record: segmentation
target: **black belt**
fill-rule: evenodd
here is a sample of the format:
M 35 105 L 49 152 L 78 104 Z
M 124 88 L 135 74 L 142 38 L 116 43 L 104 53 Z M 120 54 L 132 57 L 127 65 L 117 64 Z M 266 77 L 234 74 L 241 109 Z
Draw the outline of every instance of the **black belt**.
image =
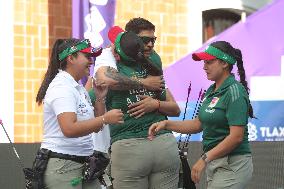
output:
M 65 154 L 54 152 L 50 152 L 50 153 L 49 157 L 52 158 L 57 158 L 61 159 L 74 161 L 78 163 L 82 163 L 81 164 L 85 163 L 87 159 L 90 156 L 80 156 Z

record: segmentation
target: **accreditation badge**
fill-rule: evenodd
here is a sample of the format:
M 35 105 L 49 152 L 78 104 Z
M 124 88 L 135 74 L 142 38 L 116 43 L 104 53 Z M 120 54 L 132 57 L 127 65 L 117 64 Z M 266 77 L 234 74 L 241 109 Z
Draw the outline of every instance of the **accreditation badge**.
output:
M 215 107 L 219 100 L 219 97 L 213 97 L 213 98 L 208 106 L 210 108 L 211 108 Z

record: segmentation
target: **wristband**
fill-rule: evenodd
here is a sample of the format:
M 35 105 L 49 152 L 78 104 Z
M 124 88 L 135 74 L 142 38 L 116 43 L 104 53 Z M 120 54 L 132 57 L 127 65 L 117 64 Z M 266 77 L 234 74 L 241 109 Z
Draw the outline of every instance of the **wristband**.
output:
M 160 100 L 157 99 L 158 105 L 157 112 L 159 112 L 160 106 Z
M 96 97 L 95 102 L 105 102 L 105 97 L 101 97 L 103 98 L 97 98 Z
M 102 131 L 104 127 L 105 123 L 106 124 L 105 120 L 104 115 L 100 116 L 102 117 L 102 126 L 100 130 Z
M 102 124 L 105 125 L 106 123 L 105 124 L 105 119 L 103 115 L 102 118 Z
M 208 159 L 207 154 L 205 152 L 201 157 L 201 158 L 206 164 L 210 162 Z

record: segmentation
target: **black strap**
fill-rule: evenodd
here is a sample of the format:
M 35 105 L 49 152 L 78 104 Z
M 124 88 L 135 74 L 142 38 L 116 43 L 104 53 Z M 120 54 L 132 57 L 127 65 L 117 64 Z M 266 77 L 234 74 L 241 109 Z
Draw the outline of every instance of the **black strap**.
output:
M 196 189 L 195 183 L 192 181 L 191 174 L 191 170 L 186 157 L 184 156 L 180 156 L 181 162 L 182 162 L 183 178 L 183 189 Z
M 57 158 L 61 159 L 70 160 L 75 162 L 80 163 L 82 164 L 86 162 L 86 161 L 89 156 L 80 156 L 65 154 L 54 152 L 50 152 L 50 156 L 48 157 L 53 158 Z

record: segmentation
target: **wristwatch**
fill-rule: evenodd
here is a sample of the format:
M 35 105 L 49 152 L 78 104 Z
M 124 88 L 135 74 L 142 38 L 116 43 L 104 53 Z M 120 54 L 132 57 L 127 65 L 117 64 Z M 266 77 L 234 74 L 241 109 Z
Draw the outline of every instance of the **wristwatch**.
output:
M 201 158 L 206 164 L 210 162 L 207 157 L 207 154 L 205 152 L 201 157 Z

